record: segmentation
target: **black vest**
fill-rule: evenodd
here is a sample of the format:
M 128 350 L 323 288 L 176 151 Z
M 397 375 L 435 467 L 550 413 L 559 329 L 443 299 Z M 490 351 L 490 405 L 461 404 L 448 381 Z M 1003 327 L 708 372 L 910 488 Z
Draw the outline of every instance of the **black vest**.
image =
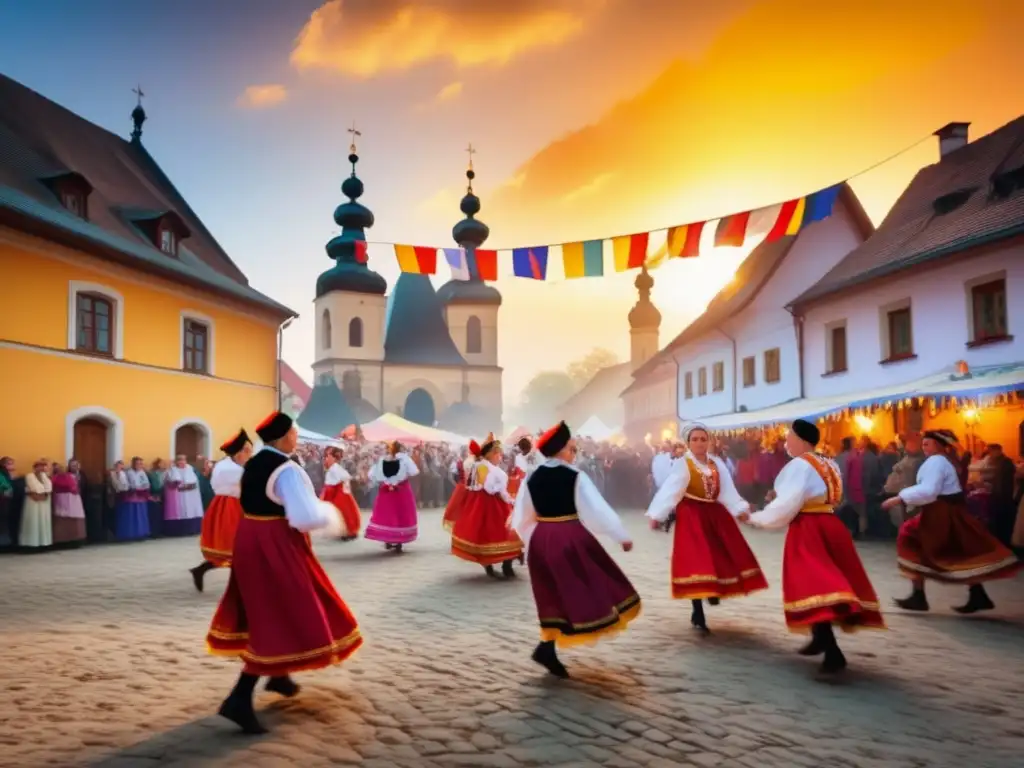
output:
M 575 498 L 575 488 L 579 472 L 567 466 L 561 465 L 548 466 L 542 465 L 533 471 L 526 483 L 538 518 L 555 518 L 576 515 Z
M 267 484 L 273 472 L 289 461 L 289 457 L 272 450 L 259 450 L 246 462 L 242 476 L 240 501 L 244 514 L 262 517 L 286 517 L 285 507 L 272 501 L 267 495 Z
M 382 470 L 384 477 L 389 479 L 395 477 L 399 472 L 400 466 L 400 461 L 397 459 L 385 459 L 382 464 Z

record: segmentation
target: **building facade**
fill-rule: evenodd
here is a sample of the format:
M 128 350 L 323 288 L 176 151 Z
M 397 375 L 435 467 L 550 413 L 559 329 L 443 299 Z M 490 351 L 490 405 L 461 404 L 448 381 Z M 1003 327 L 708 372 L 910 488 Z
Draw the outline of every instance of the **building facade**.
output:
M 295 314 L 250 287 L 242 275 L 141 144 L 144 112 L 139 104 L 132 115 L 136 127 L 129 142 L 84 120 L 14 81 L 0 78 L 0 198 L 0 263 L 6 291 L 0 306 L 0 396 L 7 404 L 0 453 L 13 456 L 23 471 L 40 457 L 62 462 L 75 455 L 95 481 L 117 459 L 213 455 L 218 444 L 243 426 L 250 428 L 277 406 L 276 356 L 279 326 Z

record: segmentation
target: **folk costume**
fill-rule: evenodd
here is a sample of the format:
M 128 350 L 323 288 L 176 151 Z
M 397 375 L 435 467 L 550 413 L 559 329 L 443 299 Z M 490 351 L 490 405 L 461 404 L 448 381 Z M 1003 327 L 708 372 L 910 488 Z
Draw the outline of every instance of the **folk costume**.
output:
M 810 451 L 792 459 L 777 476 L 774 486 L 775 498 L 760 511 L 749 516 L 750 525 L 766 529 L 779 529 L 788 526 L 783 555 L 783 598 L 786 623 L 792 632 L 812 632 L 812 641 L 799 652 L 809 656 L 824 654 L 823 673 L 837 672 L 845 668 L 846 661 L 834 637 L 833 624 L 847 633 L 861 629 L 885 629 L 885 623 L 880 613 L 877 595 L 864 569 L 848 529 L 834 513 L 843 496 L 840 469 L 831 459 Z M 791 430 L 805 443 L 815 447 L 821 438 L 818 428 L 809 421 L 797 420 Z
M 568 672 L 557 657 L 556 648 L 595 642 L 624 628 L 641 613 L 641 600 L 633 586 L 594 536 L 602 533 L 629 548 L 630 537 L 618 516 L 606 502 L 588 476 L 558 456 L 567 456 L 572 433 L 562 421 L 538 440 L 537 448 L 546 459 L 529 477 L 516 499 L 511 525 L 524 543 L 540 628 L 540 641 L 532 658 L 557 677 L 568 677 Z
M 474 464 L 461 513 L 455 522 L 452 533 L 451 553 L 457 557 L 483 566 L 488 576 L 497 577 L 493 566 L 501 562 L 504 577 L 514 577 L 513 561 L 522 557 L 523 547 L 519 537 L 509 528 L 513 499 L 508 490 L 509 477 L 501 467 L 484 458 Z M 490 434 L 478 451 L 483 458 L 502 447 L 499 442 Z
M 344 527 L 344 531 L 340 537 L 342 541 L 351 541 L 357 539 L 361 528 L 361 514 L 356 501 L 351 491 L 351 475 L 338 460 L 332 464 L 325 474 L 324 488 L 321 494 L 321 499 L 334 505 L 340 514 Z
M 201 533 L 204 510 L 197 473 L 191 465 L 178 466 L 176 462 L 169 469 L 165 477 L 164 494 L 164 535 L 169 536 L 191 536 Z
M 401 451 L 401 446 L 396 442 L 389 445 L 388 454 L 380 459 L 370 471 L 370 480 L 379 485 L 370 520 L 364 535 L 366 539 L 385 543 L 387 549 L 401 552 L 404 544 L 414 542 L 418 535 L 418 515 L 415 498 L 408 479 L 419 475 L 419 470 L 414 461 L 405 453 Z
M 965 498 L 955 467 L 946 455 L 937 454 L 927 457 L 918 471 L 916 484 L 900 491 L 898 495 L 905 505 L 921 508 L 919 514 L 903 523 L 897 537 L 897 562 L 902 574 L 916 582 L 910 597 L 895 601 L 904 610 L 929 610 L 923 583 L 925 579 L 970 586 L 967 604 L 954 609 L 965 614 L 995 608 L 983 585 L 985 581 L 1013 577 L 1022 566 L 1015 554 L 991 534 L 981 521 L 968 512 Z M 925 432 L 925 436 L 945 446 L 954 446 L 957 437 L 947 430 Z
M 116 495 L 115 520 L 115 538 L 120 541 L 133 541 L 147 538 L 150 534 L 148 509 L 149 481 L 144 471 L 129 469 L 127 470 L 115 470 L 111 477 Z
M 658 524 L 664 524 L 675 511 L 674 539 L 671 566 L 671 590 L 673 599 L 692 600 L 691 624 L 707 632 L 702 600 L 715 606 L 722 598 L 739 597 L 767 588 L 767 582 L 757 560 L 742 534 L 735 518 L 749 511 L 749 504 L 739 495 L 724 461 L 710 454 L 706 465 L 689 451 L 675 462 L 656 494 L 647 512 L 647 517 Z
M 53 544 L 79 545 L 87 539 L 85 513 L 77 477 L 73 472 L 63 471 L 55 474 L 52 480 Z
M 243 512 L 240 501 L 242 479 L 247 446 L 251 445 L 251 441 L 244 428 L 219 448 L 227 455 L 215 464 L 211 474 L 211 483 L 214 493 L 214 497 L 203 517 L 199 544 L 204 560 L 200 565 L 190 569 L 196 589 L 202 593 L 205 573 L 210 570 L 222 567 L 230 567 L 236 534 Z
M 53 543 L 52 500 L 53 485 L 49 476 L 37 465 L 32 473 L 25 475 L 25 495 L 22 510 L 18 540 L 19 547 L 37 550 L 50 547 Z
M 536 465 L 536 461 L 533 455 L 533 447 L 529 438 L 523 437 L 517 443 L 518 452 L 514 457 L 512 470 L 509 474 L 509 482 L 508 491 L 511 496 L 515 498 L 522 483 L 532 472 Z
M 265 733 L 253 710 L 252 695 L 259 676 L 270 676 L 266 689 L 290 697 L 300 690 L 288 675 L 341 663 L 358 649 L 363 642 L 356 620 L 334 588 L 312 550 L 308 531 L 339 525 L 335 508 L 317 498 L 311 481 L 301 466 L 271 444 L 265 446 L 247 461 L 242 475 L 240 501 L 243 512 L 236 536 L 228 585 L 207 634 L 207 650 L 214 655 L 240 657 L 245 667 L 236 685 L 218 713 L 236 723 L 247 733 Z M 292 418 L 275 412 L 256 428 L 257 435 L 267 444 L 286 438 L 292 432 Z
M 457 481 L 453 492 L 446 506 L 442 521 L 444 529 L 450 532 L 461 515 L 466 499 L 468 491 L 467 482 L 473 471 L 473 466 L 479 458 L 480 445 L 471 440 L 469 444 L 470 456 L 463 460 L 456 461 L 456 469 Z

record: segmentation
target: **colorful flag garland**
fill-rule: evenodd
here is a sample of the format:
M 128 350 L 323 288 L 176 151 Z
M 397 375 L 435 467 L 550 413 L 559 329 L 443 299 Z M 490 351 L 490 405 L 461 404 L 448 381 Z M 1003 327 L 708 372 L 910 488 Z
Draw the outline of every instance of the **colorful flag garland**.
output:
M 615 272 L 624 272 L 645 266 L 651 270 L 673 258 L 695 258 L 700 255 L 702 238 L 707 224 L 714 223 L 714 247 L 741 247 L 749 241 L 762 237 L 769 242 L 796 235 L 805 227 L 830 217 L 845 181 L 805 196 L 770 206 L 729 215 L 716 220 L 703 221 L 672 227 L 667 230 L 665 244 L 648 256 L 651 232 L 639 233 L 611 238 Z M 453 280 L 469 280 L 475 275 L 478 279 L 489 282 L 498 281 L 498 251 L 404 245 L 393 245 L 401 272 L 431 275 L 437 273 L 437 250 L 442 250 Z M 560 244 L 565 279 L 604 276 L 604 238 Z M 517 277 L 542 281 L 547 279 L 550 251 L 550 245 L 512 248 L 513 274 Z M 357 240 L 355 256 L 358 263 L 366 263 L 366 243 Z

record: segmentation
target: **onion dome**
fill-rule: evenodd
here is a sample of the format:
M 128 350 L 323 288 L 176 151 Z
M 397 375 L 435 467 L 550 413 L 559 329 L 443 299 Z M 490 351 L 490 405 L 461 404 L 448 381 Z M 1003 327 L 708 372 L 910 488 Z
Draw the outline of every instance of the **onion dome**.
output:
M 443 285 L 436 293 L 444 305 L 463 304 L 501 306 L 502 300 L 500 292 L 480 279 L 476 258 L 476 249 L 483 245 L 489 235 L 489 226 L 475 218 L 481 208 L 480 200 L 473 192 L 472 183 L 476 175 L 471 166 L 466 173 L 468 181 L 467 192 L 460 204 L 460 209 L 466 217 L 453 227 L 453 238 L 458 245 L 465 249 L 470 276 L 470 280 L 451 280 Z
M 645 264 L 634 282 L 639 294 L 639 299 L 629 313 L 628 320 L 632 330 L 653 329 L 659 328 L 662 317 L 660 312 L 651 301 L 650 294 L 654 281 L 647 269 Z
M 359 159 L 353 147 L 348 159 L 352 166 L 352 175 L 343 182 L 341 189 L 348 201 L 341 204 L 334 211 L 334 222 L 343 229 L 341 234 L 331 239 L 325 247 L 328 255 L 336 264 L 318 277 L 316 293 L 317 298 L 333 291 L 341 291 L 385 296 L 387 289 L 386 280 L 367 266 L 367 255 L 365 239 L 365 229 L 374 226 L 374 215 L 369 209 L 357 201 L 364 193 L 364 185 L 356 175 L 356 165 Z

